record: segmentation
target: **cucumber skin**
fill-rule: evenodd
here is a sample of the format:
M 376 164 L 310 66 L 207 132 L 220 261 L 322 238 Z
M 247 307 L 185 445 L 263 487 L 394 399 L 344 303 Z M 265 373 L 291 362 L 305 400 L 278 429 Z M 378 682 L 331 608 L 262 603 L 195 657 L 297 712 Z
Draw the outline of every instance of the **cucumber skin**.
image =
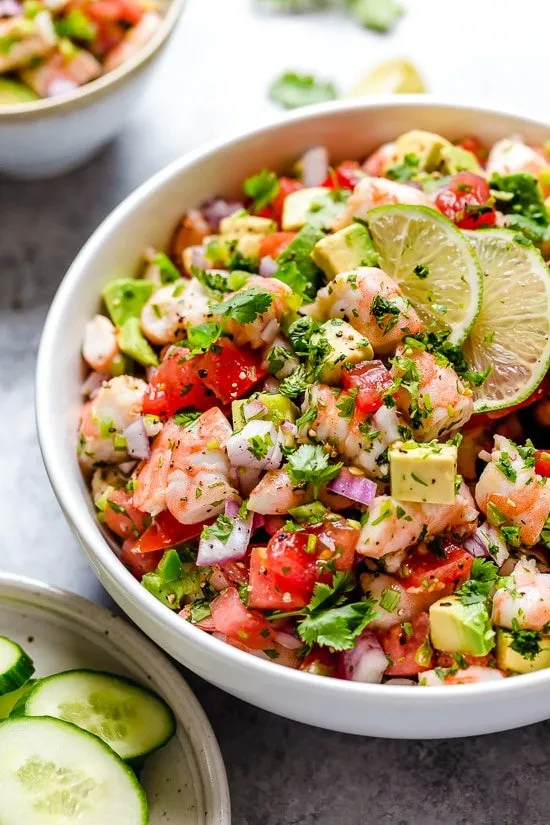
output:
M 4 636 L 0 636 L 0 643 L 4 640 L 18 650 L 19 654 L 19 659 L 9 670 L 4 673 L 0 674 L 0 696 L 14 691 L 21 687 L 31 678 L 35 671 L 35 668 L 32 660 L 26 653 L 19 644 Z
M 148 756 L 166 745 L 174 735 L 177 727 L 176 718 L 170 706 L 155 692 L 130 678 L 104 671 L 85 669 L 73 669 L 55 674 L 38 680 L 31 690 L 21 698 L 11 712 L 9 719 L 14 717 L 43 718 L 47 717 L 36 717 L 27 713 L 27 704 L 31 699 L 34 693 L 46 682 L 68 675 L 80 675 L 84 677 L 97 675 L 125 683 L 144 692 L 163 705 L 167 713 L 168 721 L 166 736 L 158 741 L 152 749 L 124 758 L 118 756 L 131 767 L 139 767 Z M 86 733 L 96 736 L 89 731 L 76 725 L 72 722 L 68 722 Z M 67 721 L 54 717 L 48 717 L 63 722 Z M 108 748 L 112 750 L 107 742 L 101 740 Z
M 134 770 L 107 744 L 99 737 L 94 734 L 89 732 L 70 722 L 47 716 L 36 716 L 27 718 L 31 723 L 35 720 L 44 721 L 72 728 L 80 735 L 94 739 L 112 758 L 120 763 L 126 773 L 131 779 L 137 795 L 139 796 L 142 816 L 142 820 L 140 825 L 150 825 L 149 820 L 149 806 L 145 790 L 139 781 Z M 22 719 L 14 719 L 10 718 L 4 720 L 0 720 L 0 728 L 15 721 L 20 722 Z

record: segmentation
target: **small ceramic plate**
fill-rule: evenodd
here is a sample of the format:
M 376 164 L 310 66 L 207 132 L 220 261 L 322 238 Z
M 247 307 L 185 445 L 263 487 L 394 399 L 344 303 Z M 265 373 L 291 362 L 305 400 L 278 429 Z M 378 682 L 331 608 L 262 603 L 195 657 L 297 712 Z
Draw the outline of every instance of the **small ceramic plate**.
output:
M 200 705 L 181 675 L 147 639 L 123 620 L 105 609 L 82 598 L 29 579 L 1 574 L 0 579 L 0 633 L 18 641 L 33 659 L 38 677 L 73 668 L 91 668 L 114 672 L 131 677 L 158 692 L 172 707 L 178 722 L 177 733 L 170 743 L 147 760 L 141 776 L 150 804 L 150 825 L 231 825 L 229 793 L 224 765 L 214 734 Z

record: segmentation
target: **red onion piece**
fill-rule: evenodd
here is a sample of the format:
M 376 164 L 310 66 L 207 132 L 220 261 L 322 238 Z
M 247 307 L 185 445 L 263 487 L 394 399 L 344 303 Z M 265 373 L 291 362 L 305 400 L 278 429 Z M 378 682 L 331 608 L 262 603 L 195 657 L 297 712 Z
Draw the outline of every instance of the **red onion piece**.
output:
M 377 487 L 376 483 L 366 477 L 353 475 L 350 471 L 344 468 L 335 479 L 327 485 L 327 490 L 341 495 L 349 499 L 362 504 L 367 505 L 371 503 L 375 497 L 377 492 Z
M 129 462 L 124 462 L 118 465 L 120 471 L 126 475 L 129 475 L 137 465 L 138 461 L 127 461 Z
M 276 318 L 271 318 L 265 325 L 261 333 L 261 339 L 267 344 L 271 343 L 276 337 L 278 333 L 280 327 L 279 322 Z
M 366 683 L 381 683 L 383 674 L 390 664 L 377 638 L 373 632 L 367 630 L 359 637 L 354 648 L 342 653 L 340 659 L 340 664 L 343 677 L 348 680 Z
M 280 382 L 272 376 L 267 376 L 264 382 L 263 387 L 263 391 L 269 393 L 279 393 Z
M 209 566 L 242 559 L 246 554 L 252 530 L 253 516 L 251 512 L 246 520 L 237 515 L 230 517 L 233 522 L 233 528 L 225 543 L 214 537 L 206 538 L 200 537 L 196 566 Z
M 196 267 L 200 269 L 208 269 L 210 265 L 209 261 L 206 259 L 205 254 L 206 251 L 204 246 L 201 245 L 191 246 L 191 264 Z
M 282 646 L 288 649 L 296 650 L 304 646 L 302 641 L 291 634 L 280 631 L 275 633 L 275 640 Z
M 327 179 L 329 168 L 329 157 L 326 147 L 320 146 L 310 148 L 304 155 L 299 162 L 301 169 L 301 174 L 302 182 L 305 187 L 314 187 L 319 186 Z
M 81 389 L 82 394 L 86 397 L 93 399 L 97 394 L 103 383 L 104 382 L 109 380 L 110 376 L 108 375 L 93 371 L 87 377 L 83 383 Z
M 257 399 L 255 399 L 243 405 L 243 411 L 244 417 L 247 422 L 251 419 L 264 414 L 268 412 L 267 406 Z
M 14 0 L 0 0 L 0 17 L 5 17 L 18 16 L 23 14 L 23 9 L 22 5 Z
M 488 558 L 493 560 L 500 567 L 509 557 L 509 551 L 505 542 L 497 529 L 485 522 L 477 528 L 474 534 L 463 539 L 462 543 L 465 549 L 473 556 L 479 558 Z M 490 552 L 490 547 L 494 551 Z
M 236 485 L 243 497 L 248 497 L 251 491 L 256 487 L 259 482 L 262 472 L 261 470 L 240 467 L 238 468 L 230 468 L 230 473 L 233 469 L 237 476 L 237 480 Z
M 250 469 L 261 470 L 277 469 L 282 461 L 282 453 L 279 441 L 279 434 L 271 421 L 253 420 L 248 423 L 238 432 L 233 434 L 226 443 L 227 454 L 231 465 L 235 467 L 245 467 Z M 259 457 L 251 451 L 251 439 L 262 439 L 267 446 L 265 455 Z
M 214 567 L 214 568 L 209 580 L 210 585 L 217 591 L 220 592 L 230 586 L 231 583 L 226 577 L 219 567 Z
M 144 421 L 142 416 L 130 424 L 123 432 L 127 447 L 127 452 L 131 457 L 139 459 L 149 459 L 151 452 L 149 441 L 146 431 Z
M 220 224 L 223 219 L 230 216 L 240 210 L 244 209 L 244 204 L 241 202 L 228 202 L 221 198 L 214 198 L 202 206 L 202 214 L 215 232 L 219 230 Z
M 226 502 L 225 509 L 225 515 L 232 519 L 236 518 L 239 510 L 240 505 L 239 502 L 234 499 L 230 499 Z
M 273 277 L 278 268 L 278 265 L 274 259 L 270 256 L 265 256 L 261 258 L 259 266 L 259 274 L 263 277 Z

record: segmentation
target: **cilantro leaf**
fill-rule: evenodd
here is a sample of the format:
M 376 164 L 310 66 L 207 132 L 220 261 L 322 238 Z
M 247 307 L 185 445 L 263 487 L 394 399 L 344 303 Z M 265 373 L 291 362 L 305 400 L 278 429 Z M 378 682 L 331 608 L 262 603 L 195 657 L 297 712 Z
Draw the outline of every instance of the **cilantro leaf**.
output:
M 239 292 L 222 302 L 212 305 L 212 312 L 218 314 L 227 319 L 231 318 L 241 324 L 251 323 L 260 315 L 261 315 L 271 306 L 273 298 L 270 293 L 257 287 L 250 287 Z
M 498 576 L 498 568 L 492 561 L 484 559 L 476 558 L 473 562 L 469 578 L 457 592 L 462 604 L 466 606 L 486 602 L 490 595 Z
M 391 331 L 397 324 L 399 320 L 400 310 L 396 304 L 380 295 L 375 295 L 371 304 L 371 311 L 377 325 L 385 334 Z
M 256 459 L 260 460 L 266 457 L 271 447 L 273 447 L 273 441 L 270 434 L 268 432 L 263 436 L 258 435 L 250 437 L 247 441 L 249 451 Z
M 224 293 L 231 291 L 227 278 L 223 275 L 214 271 L 204 270 L 195 266 L 191 266 L 191 273 L 205 288 L 212 296 L 218 298 L 222 297 Z
M 499 210 L 507 215 L 506 225 L 522 234 L 529 242 L 540 245 L 544 241 L 548 239 L 549 231 L 549 222 L 541 191 L 537 180 L 532 174 L 524 173 L 501 175 L 495 173 L 489 182 L 491 190 L 496 199 Z
M 216 520 L 212 525 L 205 525 L 202 530 L 201 535 L 201 539 L 209 540 L 216 539 L 223 544 L 226 543 L 233 529 L 233 522 L 227 515 L 219 515 Z
M 273 201 L 279 191 L 280 186 L 278 178 L 275 172 L 264 169 L 256 175 L 248 178 L 244 181 L 244 191 L 246 195 L 253 199 L 253 211 L 258 212 Z
M 174 422 L 180 426 L 184 428 L 188 427 L 198 419 L 202 414 L 201 412 L 189 411 L 191 412 L 184 412 L 176 413 L 173 417 Z
M 302 74 L 292 71 L 287 71 L 274 80 L 269 89 L 269 99 L 287 109 L 291 109 L 326 101 L 336 99 L 337 94 L 334 84 L 330 82 L 323 82 L 317 79 L 312 75 Z
M 295 423 L 298 430 L 313 421 L 317 416 L 317 408 L 313 407 L 309 407 L 296 421 Z
M 309 355 L 309 342 L 313 333 L 319 329 L 320 325 L 309 316 L 304 316 L 293 322 L 289 328 L 288 333 L 288 337 L 296 354 L 303 356 Z
M 181 272 L 177 269 L 168 256 L 163 252 L 157 252 L 152 263 L 158 267 L 160 274 L 160 278 L 163 285 L 169 284 L 179 280 L 182 278 Z
M 344 605 L 323 611 L 313 612 L 297 625 L 298 634 L 305 643 L 311 645 L 315 644 L 332 647 L 336 650 L 347 650 L 353 647 L 357 638 L 367 626 L 377 615 L 373 609 L 374 603 L 370 600 Z
M 460 347 L 452 344 L 448 340 L 451 331 L 444 330 L 439 332 L 418 333 L 405 338 L 405 344 L 411 348 L 421 349 L 435 355 L 441 366 L 451 366 L 460 377 L 475 387 L 479 386 L 485 381 L 489 374 L 490 368 L 482 372 L 478 372 L 471 369 L 464 356 Z
M 295 398 L 308 389 L 312 382 L 312 377 L 309 370 L 301 363 L 294 372 L 283 380 L 279 387 L 279 393 L 290 398 Z
M 206 322 L 189 328 L 187 342 L 192 350 L 209 350 L 214 343 L 219 339 L 222 329 L 220 325 L 214 322 Z
M 199 622 L 211 615 L 210 604 L 204 599 L 196 599 L 190 606 L 190 620 L 193 624 Z
M 541 651 L 541 634 L 539 631 L 527 630 L 522 630 L 518 628 L 517 618 L 514 622 L 514 626 L 510 633 L 512 640 L 510 644 L 511 649 L 518 653 L 524 658 L 532 662 Z
M 418 174 L 420 166 L 420 157 L 413 153 L 405 154 L 403 161 L 388 168 L 385 175 L 392 180 L 401 183 L 406 183 L 412 179 Z
M 337 476 L 344 465 L 340 462 L 330 465 L 328 455 L 321 445 L 304 444 L 289 456 L 286 469 L 291 480 L 294 485 L 312 483 L 316 498 L 320 488 L 328 483 Z
M 313 595 L 307 607 L 308 612 L 313 612 L 321 609 L 325 609 L 338 606 L 345 600 L 347 593 L 354 589 L 354 579 L 350 572 L 339 571 L 334 574 L 332 585 L 321 583 L 316 583 Z

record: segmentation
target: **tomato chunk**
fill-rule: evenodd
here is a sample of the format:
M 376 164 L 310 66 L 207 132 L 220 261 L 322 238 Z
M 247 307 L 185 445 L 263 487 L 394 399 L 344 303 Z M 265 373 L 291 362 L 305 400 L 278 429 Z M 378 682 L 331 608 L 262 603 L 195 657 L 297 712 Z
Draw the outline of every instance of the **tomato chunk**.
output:
M 439 190 L 436 196 L 435 202 L 438 209 L 458 226 L 464 229 L 475 229 L 494 226 L 496 221 L 496 211 L 489 203 L 491 197 L 488 182 L 482 177 L 470 172 L 463 171 L 453 176 L 447 186 Z
M 539 475 L 546 477 L 550 477 L 550 451 L 538 450 L 536 454 L 535 472 Z
M 268 256 L 276 260 L 288 246 L 296 236 L 297 232 L 275 232 L 262 238 L 259 251 L 260 258 Z
M 261 368 L 261 356 L 257 354 L 247 347 L 239 348 L 231 341 L 227 339 L 222 339 L 217 346 L 198 358 L 197 364 L 198 374 L 205 387 L 213 393 L 225 405 L 245 395 L 266 375 L 266 371 Z
M 371 415 L 383 406 L 383 395 L 392 384 L 392 380 L 389 372 L 380 360 L 374 360 L 360 363 L 352 369 L 344 372 L 342 382 L 345 389 L 349 390 L 354 388 L 358 391 L 355 408 L 363 415 Z
M 429 613 L 423 612 L 417 616 L 409 623 L 395 626 L 380 636 L 380 642 L 391 663 L 385 674 L 389 676 L 401 676 L 405 677 L 414 676 L 433 667 L 433 653 L 429 639 Z
M 124 539 L 139 537 L 150 524 L 151 520 L 149 515 L 132 506 L 132 496 L 123 489 L 118 489 L 109 494 L 104 512 L 105 524 L 116 534 Z
M 238 592 L 235 587 L 229 587 L 213 600 L 211 604 L 211 616 L 217 632 L 222 633 L 252 649 L 266 649 L 275 642 L 275 635 L 269 623 L 261 615 L 247 609 L 240 599 Z
M 144 13 L 144 7 L 139 3 L 132 0 L 93 0 L 93 2 L 88 2 L 83 4 L 83 10 L 87 16 L 96 21 L 119 21 L 134 25 L 140 21 Z
M 474 154 L 480 165 L 484 166 L 488 157 L 488 151 L 478 137 L 470 136 L 465 138 L 458 143 L 458 146 Z
M 298 180 L 285 177 L 279 178 L 279 189 L 278 193 L 272 202 L 256 213 L 260 216 L 268 218 L 275 221 L 279 225 L 281 224 L 284 205 L 285 200 L 288 195 L 304 187 Z
M 172 347 L 168 351 L 166 356 L 152 377 L 144 397 L 143 406 L 143 413 L 159 416 L 162 420 L 170 417 L 183 408 L 191 408 L 204 411 L 215 405 L 215 397 L 213 392 L 204 385 L 198 374 L 199 364 L 201 356 L 195 356 L 189 357 L 189 349 L 182 347 Z
M 135 541 L 130 539 L 125 541 L 122 546 L 120 557 L 120 561 L 128 568 L 135 578 L 140 581 L 145 574 L 154 571 L 161 560 L 164 551 L 162 550 L 145 554 L 135 551 Z
M 338 654 L 332 652 L 327 648 L 322 648 L 315 645 L 305 657 L 301 663 L 299 669 L 306 672 L 318 675 L 337 677 L 339 662 Z
M 451 588 L 451 592 L 464 580 L 468 578 L 473 561 L 473 557 L 468 552 L 458 545 L 450 541 L 444 541 L 443 551 L 441 556 L 429 550 L 422 545 L 415 549 L 406 560 L 400 576 L 407 589 L 419 589 L 426 591 L 441 590 Z
M 203 523 L 186 525 L 182 524 L 168 511 L 162 511 L 155 519 L 153 523 L 139 538 L 134 547 L 134 552 L 145 554 L 152 553 L 162 549 L 169 548 L 181 543 L 198 537 L 202 531 Z
M 344 189 L 353 190 L 357 184 L 365 175 L 357 161 L 347 160 L 337 166 L 321 185 L 328 188 L 333 189 L 337 188 Z

